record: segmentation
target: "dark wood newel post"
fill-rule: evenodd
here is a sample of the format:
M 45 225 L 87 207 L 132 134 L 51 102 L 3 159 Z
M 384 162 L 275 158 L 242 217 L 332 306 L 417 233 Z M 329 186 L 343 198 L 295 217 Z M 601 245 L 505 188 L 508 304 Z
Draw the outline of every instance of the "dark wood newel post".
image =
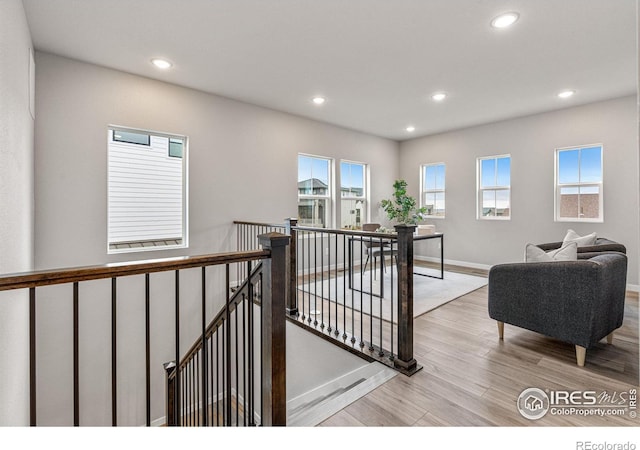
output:
M 262 303 L 261 307 L 262 321 L 261 343 L 262 349 L 262 407 L 263 413 L 262 426 L 286 426 L 286 318 L 285 314 L 286 296 L 286 275 L 287 247 L 291 237 L 278 233 L 273 232 L 257 236 L 262 249 L 271 251 L 271 257 L 263 260 L 262 297 Z
M 396 225 L 397 238 L 398 292 L 398 352 L 397 356 L 394 360 L 395 367 L 404 373 L 409 375 L 414 373 L 420 369 L 416 361 L 413 356 L 413 234 L 416 229 L 416 225 Z
M 296 259 L 297 255 L 297 232 L 295 228 L 297 225 L 297 218 L 288 218 L 285 222 L 286 234 L 290 236 L 289 249 L 287 256 L 287 297 L 286 310 L 289 315 L 294 316 L 298 315 L 297 298 L 297 263 Z

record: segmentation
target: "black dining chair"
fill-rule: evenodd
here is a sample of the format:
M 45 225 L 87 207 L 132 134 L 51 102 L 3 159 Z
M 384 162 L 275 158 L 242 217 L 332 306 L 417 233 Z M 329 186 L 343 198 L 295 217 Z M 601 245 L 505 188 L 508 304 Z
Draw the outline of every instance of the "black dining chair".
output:
M 362 269 L 362 273 L 364 273 L 371 258 L 373 258 L 374 276 L 376 271 L 377 260 L 379 257 L 384 271 L 386 274 L 385 259 L 386 256 L 395 254 L 397 259 L 397 253 L 396 249 L 392 248 L 392 242 L 382 242 L 376 238 L 368 238 L 364 237 L 362 242 L 367 253 L 367 258 L 365 264 Z M 382 226 L 378 223 L 366 223 L 362 225 L 362 231 L 367 232 L 374 232 Z

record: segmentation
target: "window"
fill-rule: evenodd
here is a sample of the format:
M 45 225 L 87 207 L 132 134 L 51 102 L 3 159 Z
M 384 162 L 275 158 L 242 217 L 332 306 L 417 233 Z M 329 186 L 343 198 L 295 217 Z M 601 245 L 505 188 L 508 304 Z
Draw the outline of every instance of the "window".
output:
M 367 206 L 366 199 L 367 195 L 366 188 L 366 165 L 361 163 L 342 161 L 340 165 L 341 207 L 341 228 L 357 230 L 362 228 L 362 223 L 367 222 Z
M 421 166 L 421 206 L 427 208 L 427 216 L 432 217 L 445 218 L 445 163 L 438 163 L 436 164 L 429 164 Z
M 556 221 L 584 221 L 603 222 L 603 178 L 602 174 L 603 162 L 602 145 L 592 145 L 588 146 L 562 149 L 556 149 Z
M 482 158 L 478 158 L 477 162 L 478 172 L 478 209 L 477 214 L 479 219 L 510 219 L 510 169 L 511 159 L 510 155 L 504 155 Z
M 113 141 L 118 142 L 150 146 L 150 135 L 145 133 L 140 133 L 128 131 L 120 130 L 112 130 L 113 136 Z
M 111 127 L 108 132 L 108 253 L 115 253 L 187 247 L 186 224 L 186 169 L 185 158 L 187 143 L 186 137 Z
M 303 155 L 298 155 L 298 223 L 307 226 L 326 228 L 330 226 L 331 220 L 331 178 L 332 160 L 326 158 Z

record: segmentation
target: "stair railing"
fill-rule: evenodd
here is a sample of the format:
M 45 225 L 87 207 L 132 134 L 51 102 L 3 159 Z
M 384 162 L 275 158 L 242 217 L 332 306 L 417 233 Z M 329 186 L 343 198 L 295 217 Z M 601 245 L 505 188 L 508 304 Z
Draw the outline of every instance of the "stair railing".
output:
M 81 421 L 80 398 L 80 365 L 79 336 L 81 303 L 79 287 L 85 282 L 103 279 L 111 279 L 111 336 L 110 343 L 111 371 L 104 377 L 111 377 L 111 425 L 118 426 L 118 357 L 117 320 L 118 280 L 127 276 L 144 275 L 145 309 L 145 382 L 135 390 L 145 392 L 146 425 L 151 426 L 151 331 L 150 310 L 153 304 L 150 273 L 174 272 L 175 291 L 174 314 L 175 361 L 182 361 L 176 373 L 174 363 L 164 364 L 168 373 L 174 372 L 170 395 L 167 399 L 167 422 L 172 425 L 240 425 L 238 420 L 233 421 L 229 406 L 246 394 L 231 383 L 241 370 L 247 373 L 247 400 L 251 399 L 252 404 L 246 403 L 246 425 L 286 425 L 286 338 L 284 322 L 286 261 L 288 236 L 276 233 L 268 233 L 260 236 L 258 241 L 262 248 L 255 250 L 104 265 L 0 275 L 0 291 L 28 290 L 29 314 L 28 324 L 29 332 L 29 380 L 30 426 L 38 426 L 37 352 L 36 323 L 47 318 L 37 316 L 37 291 L 42 287 L 56 285 L 69 285 L 73 308 L 72 318 L 73 338 L 73 395 L 68 404 L 57 405 L 58 410 L 73 409 L 73 426 L 79 426 Z M 202 295 L 202 317 L 201 336 L 184 358 L 181 358 L 180 336 L 182 323 L 180 317 L 180 271 L 201 267 Z M 206 324 L 207 313 L 206 268 L 213 266 L 225 266 L 227 272 L 225 291 L 230 292 L 229 277 L 230 265 L 245 264 L 251 276 L 234 297 L 228 296 L 223 311 L 216 315 L 210 326 Z M 238 297 L 245 297 L 243 307 L 247 316 L 254 311 L 253 300 L 259 299 L 260 306 L 251 327 L 259 331 L 240 346 L 253 352 L 241 355 L 237 339 Z M 211 339 L 216 322 L 224 332 L 225 345 L 219 347 L 218 359 L 224 368 L 224 380 L 220 379 L 217 392 L 212 386 L 212 374 L 223 370 L 213 358 L 214 353 Z M 210 414 L 210 399 L 220 400 L 226 409 L 221 421 Z M 238 363 L 240 357 L 245 358 L 244 366 Z M 195 366 L 188 361 L 196 361 Z
M 370 361 L 378 361 L 410 376 L 421 369 L 413 355 L 413 236 L 416 226 L 398 225 L 392 233 L 365 232 L 358 230 L 342 230 L 299 226 L 296 219 L 286 219 L 283 225 L 286 234 L 291 236 L 288 255 L 286 313 L 290 321 L 339 346 Z M 253 222 L 235 221 L 236 231 L 242 234 L 238 249 L 248 250 L 256 247 L 256 234 L 265 226 L 275 226 Z

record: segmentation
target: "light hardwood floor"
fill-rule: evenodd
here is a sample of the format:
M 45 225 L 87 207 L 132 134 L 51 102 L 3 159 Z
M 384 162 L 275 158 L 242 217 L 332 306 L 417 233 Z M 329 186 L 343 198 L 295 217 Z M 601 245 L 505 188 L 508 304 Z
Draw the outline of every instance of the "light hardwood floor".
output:
M 612 345 L 607 345 L 605 339 L 587 352 L 586 366 L 581 368 L 576 365 L 574 347 L 530 331 L 505 325 L 505 341 L 499 341 L 496 322 L 487 316 L 487 288 L 484 287 L 415 319 L 414 347 L 416 359 L 424 368 L 413 376 L 398 375 L 320 424 L 329 427 L 384 426 L 639 426 L 640 420 L 630 418 L 628 410 L 624 416 L 608 417 L 568 415 L 562 416 L 549 414 L 536 421 L 523 418 L 516 409 L 517 398 L 525 388 L 535 387 L 545 390 L 587 390 L 611 394 L 625 392 L 638 387 L 638 293 L 627 293 L 624 324 L 616 333 Z M 447 266 L 448 270 L 465 270 Z

